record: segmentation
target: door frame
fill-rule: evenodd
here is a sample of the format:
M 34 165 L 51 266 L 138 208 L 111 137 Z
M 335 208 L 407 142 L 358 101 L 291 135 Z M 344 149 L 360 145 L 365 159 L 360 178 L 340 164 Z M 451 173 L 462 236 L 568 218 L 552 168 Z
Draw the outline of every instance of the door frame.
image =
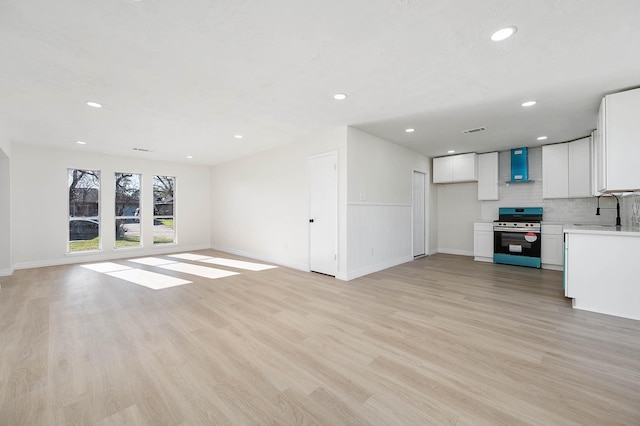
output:
M 429 200 L 430 190 L 429 172 L 422 169 L 413 168 L 411 175 L 411 195 L 412 199 L 411 206 L 411 255 L 414 256 L 413 250 L 414 236 L 414 207 L 415 203 L 414 194 L 414 183 L 413 179 L 415 173 L 420 173 L 424 175 L 424 234 L 425 250 L 424 256 L 413 257 L 416 258 L 425 257 L 430 255 L 429 238 L 430 231 L 429 226 L 430 214 L 429 216 L 430 206 Z
M 335 150 L 309 156 L 307 164 L 309 165 L 312 160 L 329 156 L 335 156 L 336 178 L 336 186 L 335 191 L 336 197 L 335 224 L 336 222 L 335 237 L 335 245 L 334 250 L 335 254 L 335 258 L 334 262 L 335 266 L 335 273 L 334 277 L 337 277 L 339 272 L 339 261 L 340 257 L 339 248 L 339 231 L 340 227 L 339 220 L 339 182 L 338 151 Z M 307 220 L 312 219 L 311 214 L 311 168 L 308 166 L 308 215 Z M 308 264 L 307 268 L 310 273 L 311 271 L 311 227 L 310 223 L 307 223 L 308 241 Z

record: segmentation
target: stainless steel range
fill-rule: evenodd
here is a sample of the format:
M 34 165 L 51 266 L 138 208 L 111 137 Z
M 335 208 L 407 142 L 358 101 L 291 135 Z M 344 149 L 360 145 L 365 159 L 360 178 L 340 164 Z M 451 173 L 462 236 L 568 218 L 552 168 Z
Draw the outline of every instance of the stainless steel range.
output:
M 499 208 L 499 219 L 494 222 L 494 263 L 508 264 L 541 268 L 541 240 L 540 236 L 543 207 L 515 207 L 513 208 Z

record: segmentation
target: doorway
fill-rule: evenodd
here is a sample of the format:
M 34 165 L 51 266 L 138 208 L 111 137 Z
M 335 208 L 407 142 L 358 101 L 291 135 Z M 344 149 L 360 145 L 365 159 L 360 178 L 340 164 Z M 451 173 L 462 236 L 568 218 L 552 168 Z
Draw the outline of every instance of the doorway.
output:
M 330 152 L 309 158 L 309 239 L 310 243 L 309 266 L 310 271 L 335 276 L 337 272 L 337 240 L 338 218 L 338 191 L 337 168 L 337 152 Z
M 412 230 L 413 252 L 413 258 L 424 257 L 427 253 L 426 211 L 426 190 L 427 174 L 424 172 L 413 170 L 413 183 L 412 188 L 413 192 L 412 201 Z

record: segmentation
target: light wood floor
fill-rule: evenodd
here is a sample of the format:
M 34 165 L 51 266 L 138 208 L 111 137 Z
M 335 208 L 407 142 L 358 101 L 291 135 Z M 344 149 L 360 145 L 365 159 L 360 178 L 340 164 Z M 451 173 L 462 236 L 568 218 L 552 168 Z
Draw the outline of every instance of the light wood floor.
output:
M 12 277 L 1 279 L 0 302 L 0 425 L 77 425 L 330 424 L 587 425 L 640 424 L 640 322 L 574 310 L 563 296 L 561 272 L 475 262 L 463 256 L 435 255 L 349 282 L 284 268 L 249 273 L 213 280 L 164 271 L 195 283 L 156 291 L 74 265 L 16 271 Z M 151 267 L 118 260 L 131 266 L 157 271 Z M 208 249 L 200 254 L 222 255 Z

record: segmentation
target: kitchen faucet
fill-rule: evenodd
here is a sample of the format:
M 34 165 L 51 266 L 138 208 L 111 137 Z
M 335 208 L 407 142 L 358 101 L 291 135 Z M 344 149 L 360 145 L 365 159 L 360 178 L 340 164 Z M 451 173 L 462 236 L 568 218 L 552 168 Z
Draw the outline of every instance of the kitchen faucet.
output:
M 616 221 L 616 227 L 621 227 L 620 207 L 619 198 L 619 197 L 614 194 L 610 194 L 610 196 L 612 196 L 616 198 L 616 214 L 617 212 Z M 600 207 L 599 205 L 600 197 L 604 195 L 601 195 L 597 197 L 597 204 L 596 215 L 600 215 Z

